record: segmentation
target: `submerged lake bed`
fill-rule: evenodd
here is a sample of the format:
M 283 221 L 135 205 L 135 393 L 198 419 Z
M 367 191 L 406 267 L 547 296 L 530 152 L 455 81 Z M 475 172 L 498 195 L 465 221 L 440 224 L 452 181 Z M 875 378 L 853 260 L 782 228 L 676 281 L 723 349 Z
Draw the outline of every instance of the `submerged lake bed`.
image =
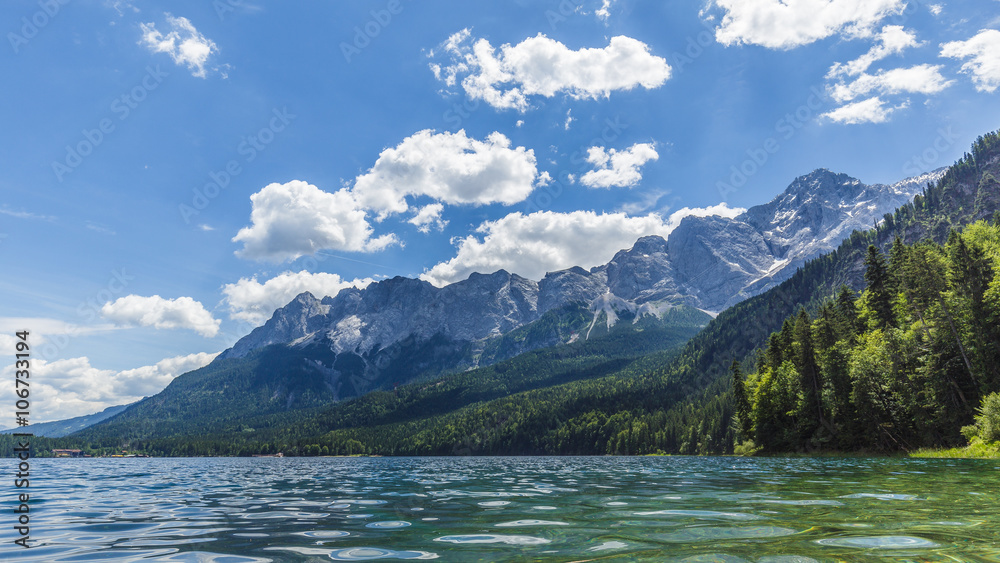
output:
M 412 458 L 228 458 L 36 459 L 31 463 L 31 549 L 17 547 L 10 526 L 4 525 L 3 561 L 178 561 L 205 562 L 410 560 L 473 561 L 582 561 L 801 562 L 843 560 L 916 561 L 1000 561 L 1000 460 L 839 458 L 629 457 L 540 457 Z

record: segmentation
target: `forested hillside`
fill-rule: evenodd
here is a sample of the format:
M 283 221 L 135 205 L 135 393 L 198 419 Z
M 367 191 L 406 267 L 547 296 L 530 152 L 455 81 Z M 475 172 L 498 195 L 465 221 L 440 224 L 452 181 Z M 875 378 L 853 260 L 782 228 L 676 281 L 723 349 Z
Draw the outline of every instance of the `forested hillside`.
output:
M 163 455 L 241 455 L 282 451 L 288 454 L 559 454 L 728 453 L 739 438 L 746 450 L 791 451 L 850 449 L 904 450 L 923 445 L 956 445 L 984 395 L 996 386 L 995 329 L 996 323 L 996 224 L 981 223 L 962 231 L 976 221 L 991 220 L 1000 206 L 1000 136 L 993 132 L 978 139 L 971 150 L 936 183 L 868 231 L 854 233 L 833 252 L 809 262 L 781 285 L 724 311 L 677 352 L 654 352 L 686 339 L 688 335 L 610 333 L 598 340 L 537 351 L 488 368 L 408 385 L 326 407 L 297 411 L 294 417 L 276 410 L 249 420 L 236 414 L 197 434 L 158 431 L 156 440 L 107 432 L 108 422 L 58 442 L 65 447 L 129 447 Z M 734 362 L 752 377 L 734 390 L 730 367 Z M 880 253 L 889 255 L 881 275 L 878 264 Z M 652 336 L 665 339 L 657 344 L 644 340 Z M 739 402 L 744 417 L 735 416 Z
M 619 322 L 609 329 L 598 322 L 589 339 L 527 353 L 495 365 L 401 386 L 390 391 L 377 391 L 352 400 L 318 408 L 322 388 L 312 389 L 306 385 L 314 380 L 303 374 L 301 380 L 264 379 L 267 385 L 254 385 L 255 378 L 266 377 L 268 366 L 290 352 L 283 346 L 270 347 L 245 359 L 229 359 L 212 371 L 210 380 L 192 373 L 177 380 L 172 397 L 191 397 L 185 409 L 181 400 L 173 400 L 160 404 L 153 402 L 146 408 L 153 409 L 156 417 L 144 422 L 140 411 L 127 413 L 58 442 L 66 447 L 78 447 L 98 452 L 125 448 L 157 455 L 246 455 L 281 451 L 287 454 L 360 453 L 353 447 L 323 449 L 306 439 L 325 432 L 334 425 L 361 426 L 415 419 L 450 412 L 465 406 L 566 383 L 605 376 L 625 369 L 638 359 L 664 350 L 658 361 L 664 363 L 677 348 L 701 330 L 710 319 L 707 314 L 684 306 L 671 309 L 658 317 L 646 316 L 636 319 L 626 311 L 620 312 Z M 290 388 L 300 400 L 300 409 L 287 410 L 274 397 L 286 397 Z M 221 397 L 220 388 L 229 393 L 244 393 L 239 402 Z M 507 341 L 529 336 L 530 328 L 512 334 Z
M 744 382 L 734 365 L 734 395 L 743 450 L 792 451 L 820 449 L 890 451 L 964 444 L 961 428 L 970 424 L 982 399 L 1000 387 L 1000 212 L 992 223 L 978 222 L 960 233 L 953 230 L 944 246 L 928 240 L 907 246 L 897 237 L 887 258 L 874 246 L 869 247 L 865 262 L 867 286 L 859 298 L 845 286 L 834 300 L 824 302 L 814 316 L 801 308 L 795 317 L 786 319 L 780 331 L 771 335 L 765 351 L 758 358 L 756 368 Z
M 517 394 L 443 415 L 401 422 L 354 427 L 329 419 L 330 433 L 300 443 L 303 448 L 390 454 L 447 453 L 557 453 L 562 454 L 731 453 L 736 438 L 735 411 L 729 368 L 734 359 L 754 365 L 757 351 L 799 310 L 815 311 L 846 285 L 853 292 L 865 286 L 865 263 L 870 247 L 885 248 L 895 240 L 944 243 L 955 229 L 992 216 L 1000 207 L 1000 137 L 994 133 L 978 138 L 971 152 L 948 170 L 941 180 L 867 232 L 854 232 L 835 252 L 810 262 L 787 281 L 768 292 L 726 310 L 669 362 L 637 362 L 619 373 L 603 378 Z M 954 441 L 966 416 L 955 418 L 950 435 Z M 804 445 L 786 443 L 777 449 L 805 449 Z M 827 442 L 818 446 L 832 449 L 844 446 Z

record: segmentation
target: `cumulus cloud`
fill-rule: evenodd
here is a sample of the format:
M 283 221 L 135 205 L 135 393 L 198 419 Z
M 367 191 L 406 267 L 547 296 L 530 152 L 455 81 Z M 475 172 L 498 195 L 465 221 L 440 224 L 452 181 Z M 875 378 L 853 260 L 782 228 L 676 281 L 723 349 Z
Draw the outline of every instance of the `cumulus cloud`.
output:
M 612 91 L 632 89 L 639 86 L 649 89 L 660 87 L 671 76 L 671 68 L 663 57 L 653 56 L 645 43 L 626 36 L 613 36 L 606 47 L 574 50 L 559 42 L 540 34 L 515 45 L 503 44 L 498 50 L 485 39 L 473 40 L 469 28 L 450 36 L 440 49 L 452 58 L 450 64 L 443 66 L 435 63 L 430 66 L 437 78 L 450 87 L 459 83 L 470 98 L 483 100 L 497 109 L 527 110 L 530 96 L 553 97 L 561 93 L 577 99 L 608 97 Z
M 272 183 L 250 197 L 252 203 L 251 226 L 242 228 L 232 240 L 245 245 L 236 254 L 246 258 L 276 262 L 291 260 L 325 249 L 365 252 L 377 251 L 398 242 L 395 236 L 390 234 L 372 238 L 373 230 L 366 218 L 366 212 L 358 204 L 353 194 L 345 188 L 331 194 L 303 181 L 294 180 L 284 184 Z
M 411 218 L 407 222 L 416 226 L 421 233 L 429 233 L 432 227 L 442 232 L 449 221 L 442 220 L 441 216 L 444 206 L 438 203 L 434 204 L 429 204 L 423 207 Z
M 88 357 L 83 357 L 52 361 L 37 359 L 32 360 L 32 422 L 50 422 L 99 412 L 110 406 L 127 404 L 157 393 L 167 386 L 177 375 L 208 365 L 219 353 L 198 353 L 165 359 L 153 365 L 122 371 L 100 369 L 91 365 Z M 5 386 L 0 392 L 0 400 L 5 404 L 14 404 L 13 386 Z M 3 368 L 4 379 L 13 378 L 13 365 Z
M 639 168 L 649 161 L 659 159 L 653 143 L 637 143 L 624 150 L 609 149 L 599 146 L 595 146 L 588 149 L 587 162 L 594 165 L 595 169 L 587 172 L 580 178 L 580 182 L 586 186 L 592 188 L 633 187 L 643 179 Z
M 985 29 L 966 41 L 956 41 L 942 44 L 940 56 L 958 59 L 970 59 L 961 66 L 961 71 L 970 75 L 978 91 L 991 93 L 996 91 L 1000 84 L 1000 31 L 992 29 Z
M 157 329 L 185 329 L 192 330 L 206 337 L 214 337 L 218 332 L 221 321 L 214 319 L 201 303 L 189 297 L 181 297 L 174 299 L 165 299 L 157 295 L 146 297 L 135 295 L 129 295 L 105 304 L 100 313 L 107 319 L 121 326 L 151 326 Z
M 203 78 L 207 75 L 205 66 L 210 56 L 218 51 L 217 45 L 212 41 L 196 30 L 189 20 L 183 17 L 174 17 L 167 12 L 166 19 L 170 30 L 166 33 L 160 32 L 156 27 L 155 23 L 140 23 L 142 34 L 140 44 L 145 46 L 154 53 L 167 53 L 177 65 L 186 65 L 194 76 Z
M 725 12 L 716 33 L 716 41 L 726 45 L 750 44 L 775 49 L 791 49 L 836 35 L 849 38 L 870 36 L 877 25 L 886 17 L 902 13 L 906 4 L 905 0 L 713 0 L 713 4 Z
M 830 88 L 832 98 L 838 102 L 845 102 L 875 92 L 885 95 L 904 93 L 916 93 L 930 95 L 938 93 L 951 85 L 953 81 L 946 80 L 940 71 L 944 66 L 938 65 L 921 64 L 913 67 L 893 69 L 872 74 L 863 73 L 855 80 L 849 83 L 841 83 L 834 85 Z
M 667 236 L 686 215 L 723 215 L 732 217 L 745 210 L 730 208 L 724 203 L 712 208 L 679 210 L 666 219 L 655 213 L 640 217 L 631 217 L 624 213 L 608 213 L 600 214 L 590 211 L 576 211 L 568 213 L 542 211 L 525 215 L 519 212 L 512 213 L 498 220 L 485 222 L 476 231 L 480 236 L 470 235 L 458 241 L 456 256 L 425 271 L 421 278 L 440 287 L 466 278 L 473 272 L 490 273 L 502 268 L 532 279 L 541 279 L 546 272 L 562 269 L 577 265 L 587 268 L 606 263 L 619 250 L 631 247 L 639 237 L 650 235 Z
M 313 273 L 304 270 L 297 272 L 287 271 L 262 283 L 255 276 L 251 278 L 242 278 L 235 283 L 224 285 L 222 289 L 231 318 L 259 325 L 271 317 L 275 310 L 287 304 L 296 296 L 307 291 L 321 299 L 325 296 L 335 296 L 343 289 L 349 287 L 362 288 L 375 281 L 371 278 L 355 279 L 351 281 L 343 280 L 339 275 L 330 273 Z
M 827 87 L 833 101 L 846 105 L 828 112 L 822 116 L 832 121 L 845 124 L 880 123 L 887 121 L 895 110 L 908 107 L 909 99 L 903 99 L 893 108 L 890 104 L 893 96 L 908 94 L 934 95 L 951 86 L 954 81 L 946 79 L 941 72 L 943 65 L 922 64 L 904 68 L 882 69 L 869 73 L 868 69 L 875 63 L 888 57 L 920 45 L 914 33 L 897 26 L 884 26 L 875 39 L 875 44 L 862 56 L 846 63 L 835 63 L 826 75 L 832 82 Z M 856 102 L 857 98 L 867 98 Z
M 326 249 L 359 252 L 374 252 L 400 242 L 393 233 L 374 237 L 369 214 L 379 223 L 391 215 L 409 212 L 412 202 L 407 198 L 429 198 L 435 201 L 418 207 L 408 221 L 426 233 L 432 228 L 443 229 L 447 222 L 441 219 L 445 204 L 460 205 L 514 204 L 526 199 L 538 182 L 544 182 L 546 176 L 538 174 L 534 151 L 520 146 L 514 147 L 505 135 L 495 132 L 480 140 L 467 136 L 464 130 L 438 133 L 432 130 L 422 130 L 406 138 L 396 146 L 384 149 L 373 166 L 355 179 L 352 185 L 331 194 L 298 179 L 284 184 L 270 184 L 252 196 L 251 225 L 240 230 L 232 240 L 244 245 L 236 254 L 249 259 L 283 262 Z
M 601 20 L 607 22 L 610 16 L 610 10 L 613 0 L 603 0 L 602 6 L 595 11 L 595 15 Z
M 885 102 L 878 96 L 848 104 L 821 115 L 831 121 L 844 124 L 882 123 L 888 120 L 889 115 L 899 108 L 887 107 Z
M 844 63 L 835 63 L 828 72 L 827 78 L 834 78 L 842 76 L 856 76 L 866 71 L 874 63 L 893 55 L 899 54 L 908 48 L 919 46 L 915 33 L 906 30 L 901 26 L 889 25 L 883 27 L 876 40 L 876 44 L 867 52 L 857 59 Z
M 436 133 L 432 130 L 422 130 L 408 137 L 395 147 L 385 149 L 370 170 L 355 180 L 352 193 L 361 206 L 375 210 L 381 220 L 391 213 L 402 213 L 408 210 L 407 196 L 427 196 L 444 203 L 478 205 L 500 203 L 508 205 L 522 201 L 531 193 L 537 173 L 534 151 L 521 147 L 511 148 L 511 141 L 504 135 L 496 131 L 482 141 L 468 137 L 464 131 Z

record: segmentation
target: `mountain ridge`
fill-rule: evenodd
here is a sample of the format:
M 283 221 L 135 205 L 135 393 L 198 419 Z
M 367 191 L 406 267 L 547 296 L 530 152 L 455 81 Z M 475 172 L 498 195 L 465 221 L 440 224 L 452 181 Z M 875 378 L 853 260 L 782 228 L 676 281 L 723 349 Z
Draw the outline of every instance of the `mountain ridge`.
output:
M 397 277 L 374 283 L 363 289 L 347 288 L 336 295 L 319 298 L 306 292 L 275 312 L 269 320 L 222 353 L 216 361 L 243 356 L 260 347 L 287 342 L 297 346 L 328 339 L 334 353 L 368 354 L 411 338 L 426 340 L 436 334 L 477 348 L 482 341 L 533 322 L 547 312 L 575 301 L 593 305 L 607 293 L 619 298 L 618 306 L 644 312 L 682 304 L 713 313 L 780 283 L 807 260 L 833 248 L 850 231 L 868 226 L 909 200 L 925 185 L 941 177 L 941 169 L 890 185 L 866 185 L 847 175 L 820 169 L 795 179 L 782 194 L 733 218 L 686 216 L 666 239 L 655 235 L 641 237 L 631 248 L 618 251 L 608 263 L 587 270 L 578 266 L 548 273 L 538 282 L 501 269 L 490 274 L 474 273 L 466 279 L 440 288 L 420 279 Z M 465 367 L 479 366 L 475 351 Z

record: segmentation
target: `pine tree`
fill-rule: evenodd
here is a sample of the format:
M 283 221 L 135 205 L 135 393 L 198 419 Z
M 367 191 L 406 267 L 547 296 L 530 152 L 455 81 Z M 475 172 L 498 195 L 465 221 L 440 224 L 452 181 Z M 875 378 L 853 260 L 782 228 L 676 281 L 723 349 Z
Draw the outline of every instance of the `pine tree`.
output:
M 816 362 L 812 331 L 812 322 L 804 308 L 800 308 L 793 330 L 794 346 L 794 363 L 799 376 L 799 385 L 802 394 L 797 411 L 797 416 L 800 422 L 800 430 L 804 441 L 812 438 L 821 424 L 829 429 L 828 423 L 824 415 L 821 401 L 822 385 L 818 366 Z
M 738 436 L 743 439 L 748 439 L 751 434 L 752 423 L 750 403 L 747 396 L 746 388 L 739 362 L 734 359 L 731 365 L 732 383 L 738 428 Z
M 866 268 L 865 277 L 871 301 L 870 305 L 874 312 L 878 328 L 894 327 L 895 321 L 892 304 L 893 296 L 893 285 L 888 270 L 884 255 L 873 245 L 869 245 L 865 263 Z

